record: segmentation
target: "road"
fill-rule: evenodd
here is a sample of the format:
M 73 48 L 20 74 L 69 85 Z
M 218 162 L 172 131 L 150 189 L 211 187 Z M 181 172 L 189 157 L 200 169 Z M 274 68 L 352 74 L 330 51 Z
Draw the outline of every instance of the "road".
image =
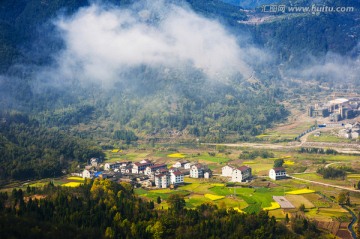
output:
M 226 143 L 221 144 L 215 143 L 200 143 L 203 145 L 213 145 L 211 146 L 221 145 L 229 147 L 247 147 L 251 148 L 274 149 L 283 149 L 290 148 L 311 147 L 327 149 L 330 148 L 335 150 L 340 153 L 349 154 L 360 154 L 360 144 L 337 143 L 314 142 L 305 142 L 307 141 L 299 143 L 300 142 L 293 142 L 286 144 L 282 144 L 260 143 L 230 143 L 232 144 Z
M 315 184 L 317 184 L 329 187 L 338 188 L 344 190 L 350 191 L 353 192 L 360 193 L 360 190 L 353 189 L 348 187 L 346 187 L 335 185 L 324 183 L 319 182 L 305 179 L 299 178 L 289 175 L 286 175 L 289 177 L 293 179 L 299 180 L 312 183 Z

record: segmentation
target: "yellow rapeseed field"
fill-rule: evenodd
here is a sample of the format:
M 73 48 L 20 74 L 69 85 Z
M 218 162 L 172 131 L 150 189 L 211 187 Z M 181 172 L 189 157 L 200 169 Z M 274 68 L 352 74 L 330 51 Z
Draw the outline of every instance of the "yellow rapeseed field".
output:
M 270 207 L 266 207 L 262 209 L 264 210 L 273 210 L 281 208 L 280 207 L 280 205 L 276 202 L 271 202 L 271 206 Z
M 184 154 L 180 153 L 175 153 L 167 155 L 168 157 L 173 158 L 183 158 L 186 156 Z
M 214 201 L 217 200 L 225 198 L 225 196 L 220 196 L 212 194 L 205 194 L 204 196 L 209 199 Z
M 293 161 L 289 160 L 285 160 L 284 163 L 284 165 L 293 165 L 296 163 Z
M 246 213 L 239 208 L 240 207 L 237 207 L 233 208 L 233 209 L 241 213 Z
M 69 187 L 78 187 L 82 184 L 79 182 L 71 182 L 67 183 L 60 186 Z
M 296 195 L 305 194 L 313 193 L 315 192 L 314 190 L 306 189 L 299 189 L 301 190 L 297 190 L 286 192 L 286 194 Z
M 226 184 L 218 183 L 212 183 L 211 186 L 213 186 L 224 187 L 225 185 Z
M 69 177 L 66 179 L 71 180 L 82 181 L 86 181 L 82 178 L 80 177 L 75 177 L 71 176 L 73 177 Z

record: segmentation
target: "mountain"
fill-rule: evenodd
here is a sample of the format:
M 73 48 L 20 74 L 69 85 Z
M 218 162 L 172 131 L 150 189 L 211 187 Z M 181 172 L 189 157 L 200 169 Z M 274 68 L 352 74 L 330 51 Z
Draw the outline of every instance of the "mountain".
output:
M 292 78 L 333 82 L 334 86 L 340 82 L 341 72 L 346 69 L 347 75 L 343 78 L 351 82 L 358 71 L 356 62 L 359 58 L 358 46 L 360 34 L 358 12 L 359 3 L 354 0 L 330 2 L 325 4 L 354 6 L 355 12 L 344 13 L 294 14 L 286 12 L 274 14 L 262 13 L 260 9 L 245 11 L 238 7 L 218 0 L 205 1 L 191 0 L 164 5 L 158 1 L 106 1 L 101 4 L 91 4 L 86 1 L 61 0 L 53 1 L 17 1 L 15 5 L 9 0 L 0 2 L 0 69 L 2 73 L 0 77 L 0 104 L 3 111 L 17 110 L 34 118 L 43 126 L 69 130 L 77 136 L 91 135 L 111 139 L 115 130 L 124 129 L 133 131 L 142 138 L 200 138 L 205 141 L 248 140 L 253 136 L 259 134 L 275 123 L 286 119 L 288 112 L 280 102 L 285 98 Z M 112 127 L 94 132 L 79 130 L 79 125 L 105 125 L 104 121 Z M 292 5 L 311 4 L 317 1 L 281 1 L 281 4 Z M 269 1 L 242 1 L 242 6 L 255 7 Z M 119 30 L 107 25 L 111 21 Z
M 263 5 L 278 3 L 280 1 L 276 0 L 221 0 L 225 3 L 230 4 L 235 6 L 239 6 L 245 9 L 254 9 Z

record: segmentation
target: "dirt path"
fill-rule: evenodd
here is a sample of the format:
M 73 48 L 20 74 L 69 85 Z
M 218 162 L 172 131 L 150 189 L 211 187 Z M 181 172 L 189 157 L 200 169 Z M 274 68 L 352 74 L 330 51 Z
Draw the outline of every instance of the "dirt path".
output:
M 332 162 L 334 163 L 330 163 L 326 165 L 325 164 L 325 168 L 327 168 L 332 165 L 341 163 L 345 163 L 343 162 Z
M 360 193 L 360 191 L 358 190 L 346 187 L 335 185 L 324 183 L 319 182 L 305 179 L 299 178 L 289 175 L 286 175 L 289 177 L 293 179 L 299 180 L 312 183 L 315 184 L 317 184 L 329 187 L 338 188 L 344 190 L 350 191 L 353 192 Z

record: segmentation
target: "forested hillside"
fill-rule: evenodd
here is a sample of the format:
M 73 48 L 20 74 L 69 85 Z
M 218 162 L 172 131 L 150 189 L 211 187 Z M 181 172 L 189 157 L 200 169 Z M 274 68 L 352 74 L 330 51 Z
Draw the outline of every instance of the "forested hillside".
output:
M 97 147 L 85 140 L 72 137 L 56 129 L 47 129 L 39 125 L 39 123 L 30 119 L 25 115 L 17 113 L 1 114 L 0 131 L 0 180 L 11 179 L 17 179 L 19 180 L 52 177 L 62 175 L 62 170 L 69 168 L 71 162 L 85 162 L 92 157 L 102 157 L 103 155 L 100 148 Z
M 55 1 L 15 1 L 5 0 L 0 3 L 0 103 L 2 110 L 10 111 L 14 109 L 36 119 L 40 127 L 53 128 L 83 137 L 86 133 L 72 130 L 80 125 L 90 127 L 106 121 L 109 125 L 99 137 L 112 137 L 116 130 L 128 130 L 143 138 L 163 138 L 180 136 L 212 142 L 247 140 L 278 122 L 285 121 L 289 113 L 281 103 L 288 96 L 284 92 L 298 91 L 298 85 L 292 86 L 290 78 L 299 78 L 323 82 L 327 81 L 334 85 L 349 82 L 359 84 L 355 79 L 358 71 L 357 67 L 359 34 L 358 2 L 354 0 L 325 2 L 328 4 L 354 6 L 355 12 L 343 14 L 276 14 L 272 20 L 257 24 L 246 23 L 252 13 L 243 11 L 238 7 L 219 0 L 205 1 L 190 0 L 170 5 L 168 12 L 145 1 L 104 1 L 94 7 L 98 10 L 93 12 L 88 1 L 59 0 Z M 100 21 L 107 14 L 126 24 L 118 24 L 120 29 L 115 31 L 110 27 L 110 35 L 107 27 L 100 26 L 99 36 L 104 33 L 106 38 L 87 42 L 92 36 L 79 40 L 82 44 L 76 44 L 72 40 L 83 35 L 82 29 L 97 30 L 95 23 Z M 129 35 L 116 35 L 129 29 L 142 34 L 136 38 L 125 42 L 130 45 L 145 39 L 153 40 L 151 47 L 144 47 L 143 52 L 135 52 L 141 45 L 130 47 L 132 51 L 126 58 L 119 61 L 116 56 L 127 51 L 126 47 L 105 48 L 114 45 Z M 92 17 L 99 18 L 89 27 L 81 27 L 71 30 L 78 20 L 88 20 Z M 282 1 L 283 4 L 308 5 L 313 1 Z M 86 44 L 85 49 L 71 49 L 75 45 Z M 184 31 L 197 24 L 203 26 L 188 32 Z M 228 67 L 233 69 L 231 74 L 223 74 Z M 242 1 L 251 5 L 263 1 Z M 147 51 L 157 47 L 161 45 L 156 53 Z M 191 19 L 190 24 L 179 20 Z M 153 35 L 161 35 L 164 30 L 166 34 L 157 38 Z M 18 134 L 20 130 L 7 132 Z M 133 14 L 126 16 L 127 10 Z M 148 55 L 150 60 L 144 62 Z
M 146 201 L 135 196 L 130 184 L 123 183 L 119 184 L 104 180 L 97 179 L 93 181 L 88 181 L 82 186 L 76 189 L 55 187 L 51 184 L 47 185 L 43 190 L 36 189 L 37 195 L 42 195 L 46 198 L 37 199 L 34 195 L 34 190 L 30 188 L 26 192 L 14 189 L 11 195 L 4 193 L 0 193 L 0 233 L 5 238 L 81 238 L 205 238 L 296 238 L 321 238 L 321 234 L 311 222 L 301 218 L 292 218 L 290 224 L 293 231 L 290 231 L 284 223 L 276 221 L 274 217 L 269 217 L 267 213 L 263 211 L 258 214 L 247 214 L 218 207 L 212 204 L 205 204 L 193 209 L 186 209 L 183 197 L 177 194 L 171 195 L 167 200 L 170 206 L 169 210 L 160 211 L 154 210 L 154 201 Z

